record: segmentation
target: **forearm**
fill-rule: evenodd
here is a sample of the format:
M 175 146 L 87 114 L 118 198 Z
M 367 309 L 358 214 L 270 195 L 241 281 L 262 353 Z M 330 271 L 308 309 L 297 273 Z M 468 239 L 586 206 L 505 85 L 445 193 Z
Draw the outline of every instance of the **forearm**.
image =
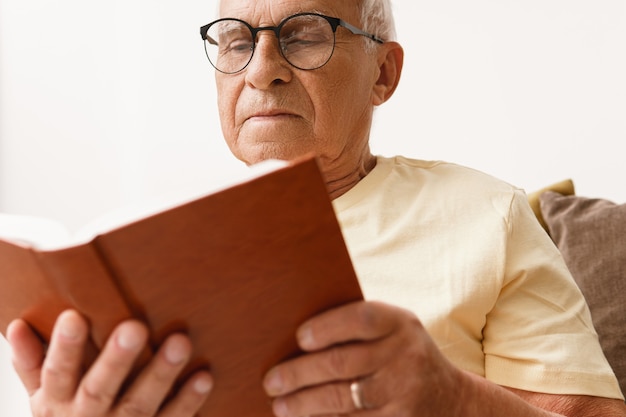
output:
M 481 377 L 467 372 L 461 371 L 461 382 L 462 386 L 461 393 L 461 397 L 459 401 L 459 416 L 474 417 L 499 417 L 503 416 L 512 417 L 554 417 L 563 415 L 552 412 L 536 407 L 512 392 L 496 384 Z
M 500 416 L 515 417 L 519 416 L 530 417 L 562 416 L 567 417 L 626 417 L 626 404 L 620 400 L 587 396 L 573 395 L 553 395 L 520 390 L 502 387 L 474 374 L 462 372 L 462 385 L 459 416 L 474 416 L 481 417 Z

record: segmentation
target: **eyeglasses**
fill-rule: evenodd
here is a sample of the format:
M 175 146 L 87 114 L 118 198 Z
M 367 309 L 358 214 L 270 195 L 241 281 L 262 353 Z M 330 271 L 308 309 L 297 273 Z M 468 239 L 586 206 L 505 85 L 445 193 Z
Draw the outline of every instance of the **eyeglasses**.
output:
M 300 13 L 285 18 L 278 26 L 254 27 L 244 21 L 233 18 L 225 18 L 217 20 L 200 28 L 200 33 L 204 42 L 206 54 L 210 62 L 215 69 L 223 73 L 232 74 L 242 71 L 252 59 L 256 46 L 256 37 L 259 32 L 265 30 L 273 31 L 277 37 L 280 53 L 289 64 L 301 70 L 313 70 L 324 66 L 330 59 L 334 51 L 336 29 L 340 26 L 345 28 L 354 34 L 364 36 L 378 43 L 385 43 L 382 39 L 364 31 L 340 19 L 315 13 Z

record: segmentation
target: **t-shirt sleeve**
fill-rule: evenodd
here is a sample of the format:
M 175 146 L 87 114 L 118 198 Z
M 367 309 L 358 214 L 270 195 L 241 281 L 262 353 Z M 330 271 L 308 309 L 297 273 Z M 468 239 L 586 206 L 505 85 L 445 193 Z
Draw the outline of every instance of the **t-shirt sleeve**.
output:
M 508 232 L 505 275 L 501 292 L 493 308 L 488 314 L 484 331 L 485 377 L 498 384 L 525 390 L 557 394 L 578 394 L 623 399 L 617 380 L 602 351 L 592 323 L 590 313 L 582 294 L 570 274 L 558 250 L 536 220 L 523 191 L 516 191 L 512 198 L 508 218 Z

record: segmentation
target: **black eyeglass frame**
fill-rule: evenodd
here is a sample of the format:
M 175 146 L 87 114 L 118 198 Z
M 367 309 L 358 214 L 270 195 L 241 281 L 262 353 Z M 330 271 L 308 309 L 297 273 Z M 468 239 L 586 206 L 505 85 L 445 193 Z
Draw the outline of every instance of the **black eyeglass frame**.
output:
M 218 45 L 217 41 L 207 35 L 211 26 L 220 22 L 229 20 L 239 22 L 248 27 L 252 35 L 252 51 L 250 58 L 242 68 L 233 72 L 226 72 L 221 70 L 216 67 L 208 56 L 205 42 L 205 51 L 210 63 L 217 71 L 228 74 L 234 74 L 243 71 L 252 60 L 256 46 L 256 39 L 259 32 L 266 30 L 273 31 L 279 44 L 279 50 L 284 59 L 291 65 L 296 68 L 303 70 L 312 70 L 319 69 L 327 63 L 333 55 L 336 41 L 336 31 L 339 26 L 343 27 L 348 30 L 353 34 L 363 36 L 380 44 L 385 42 L 383 39 L 375 35 L 364 31 L 339 18 L 327 16 L 319 13 L 307 12 L 292 15 L 285 18 L 276 26 L 271 26 L 253 27 L 248 23 L 240 19 L 234 18 L 224 18 L 218 19 L 200 28 L 200 33 L 202 40 L 214 45 Z M 327 60 L 320 65 L 314 68 L 302 68 L 295 65 L 285 56 L 280 44 L 280 32 L 285 24 L 290 20 L 297 17 L 310 15 L 323 18 L 330 24 L 333 34 L 333 48 Z

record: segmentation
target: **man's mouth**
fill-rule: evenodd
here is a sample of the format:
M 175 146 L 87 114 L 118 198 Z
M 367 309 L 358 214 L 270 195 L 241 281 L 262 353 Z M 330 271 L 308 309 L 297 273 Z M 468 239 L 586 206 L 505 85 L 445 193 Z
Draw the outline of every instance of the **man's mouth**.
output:
M 294 113 L 288 111 L 282 110 L 270 110 L 264 111 L 257 112 L 248 117 L 247 120 L 260 120 L 258 121 L 267 120 L 277 120 L 281 119 L 297 117 Z

